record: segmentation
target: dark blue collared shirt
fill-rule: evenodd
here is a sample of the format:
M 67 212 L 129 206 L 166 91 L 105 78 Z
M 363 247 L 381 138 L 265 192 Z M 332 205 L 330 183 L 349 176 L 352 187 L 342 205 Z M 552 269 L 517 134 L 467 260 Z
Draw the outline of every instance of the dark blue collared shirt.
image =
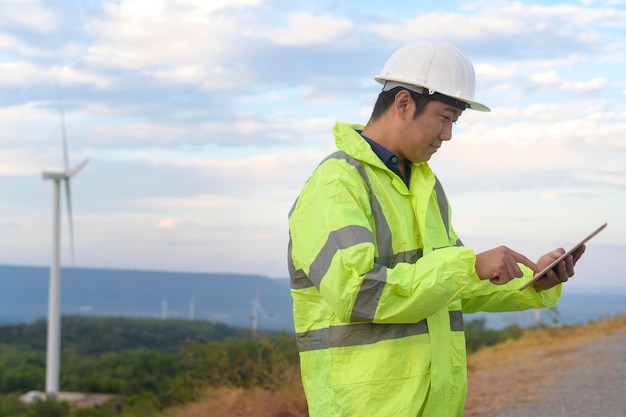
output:
M 368 142 L 371 147 L 373 151 L 388 168 L 402 179 L 408 188 L 409 188 L 412 164 L 409 160 L 405 160 L 405 168 L 406 176 L 402 174 L 399 168 L 399 158 L 392 152 L 373 140 L 365 136 L 360 132 L 359 132 L 364 139 Z

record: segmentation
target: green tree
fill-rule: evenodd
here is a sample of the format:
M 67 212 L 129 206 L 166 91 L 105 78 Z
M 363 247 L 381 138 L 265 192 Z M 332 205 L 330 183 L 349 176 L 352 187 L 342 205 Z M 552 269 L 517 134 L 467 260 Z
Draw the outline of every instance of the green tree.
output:
M 17 393 L 12 393 L 14 394 L 0 395 L 0 417 L 12 417 L 17 416 L 25 412 L 27 407 L 20 401 Z
M 3 371 L 0 376 L 0 392 L 8 392 L 36 390 L 36 389 L 41 390 L 44 388 L 45 375 L 45 371 L 43 367 L 26 363 L 23 363 L 13 368 L 4 370 Z
M 70 408 L 68 403 L 64 401 L 58 401 L 54 399 L 48 399 L 41 401 L 36 401 L 30 404 L 25 414 L 22 415 L 25 417 L 64 417 L 69 415 Z

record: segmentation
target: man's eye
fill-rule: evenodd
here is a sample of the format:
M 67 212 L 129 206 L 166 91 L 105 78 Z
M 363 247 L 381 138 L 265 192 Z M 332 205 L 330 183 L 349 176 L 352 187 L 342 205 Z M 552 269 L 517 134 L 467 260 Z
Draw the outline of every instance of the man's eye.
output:
M 457 119 L 453 119 L 451 116 L 445 115 L 441 115 L 445 120 L 450 122 L 454 124 L 457 122 Z

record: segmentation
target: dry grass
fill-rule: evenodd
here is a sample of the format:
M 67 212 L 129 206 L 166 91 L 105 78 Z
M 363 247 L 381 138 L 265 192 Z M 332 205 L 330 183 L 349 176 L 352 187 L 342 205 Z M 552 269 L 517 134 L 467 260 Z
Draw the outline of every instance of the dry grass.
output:
M 302 389 L 279 393 L 260 389 L 249 390 L 221 388 L 208 390 L 205 397 L 202 401 L 188 405 L 178 410 L 172 411 L 165 415 L 169 417 L 249 417 L 304 417 L 308 416 L 306 401 Z
M 464 417 L 471 417 L 500 411 L 514 404 L 537 401 L 542 399 L 542 390 L 551 385 L 573 365 L 574 356 L 580 344 L 608 335 L 617 331 L 626 331 L 626 315 L 583 326 L 553 329 L 527 330 L 520 339 L 480 350 L 468 356 L 468 393 Z M 203 400 L 166 413 L 162 417 L 237 417 L 242 416 L 269 417 L 308 417 L 306 402 L 301 385 L 296 382 L 288 392 L 275 392 L 261 389 L 247 390 L 225 388 L 208 390 Z M 298 379 L 296 370 L 290 370 L 284 376 L 285 380 Z

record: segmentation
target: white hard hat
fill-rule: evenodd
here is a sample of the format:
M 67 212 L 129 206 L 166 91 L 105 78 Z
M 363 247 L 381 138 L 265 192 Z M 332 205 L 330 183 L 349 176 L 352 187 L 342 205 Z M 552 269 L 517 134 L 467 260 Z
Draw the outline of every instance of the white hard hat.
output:
M 448 43 L 437 41 L 421 41 L 402 46 L 387 61 L 380 75 L 373 78 L 384 86 L 382 90 L 386 91 L 394 87 L 400 86 L 422 94 L 430 96 L 434 99 L 445 102 L 450 98 L 454 99 L 451 104 L 459 105 L 478 111 L 490 111 L 489 107 L 474 101 L 475 85 L 475 74 L 473 66 L 469 58 L 456 48 Z

